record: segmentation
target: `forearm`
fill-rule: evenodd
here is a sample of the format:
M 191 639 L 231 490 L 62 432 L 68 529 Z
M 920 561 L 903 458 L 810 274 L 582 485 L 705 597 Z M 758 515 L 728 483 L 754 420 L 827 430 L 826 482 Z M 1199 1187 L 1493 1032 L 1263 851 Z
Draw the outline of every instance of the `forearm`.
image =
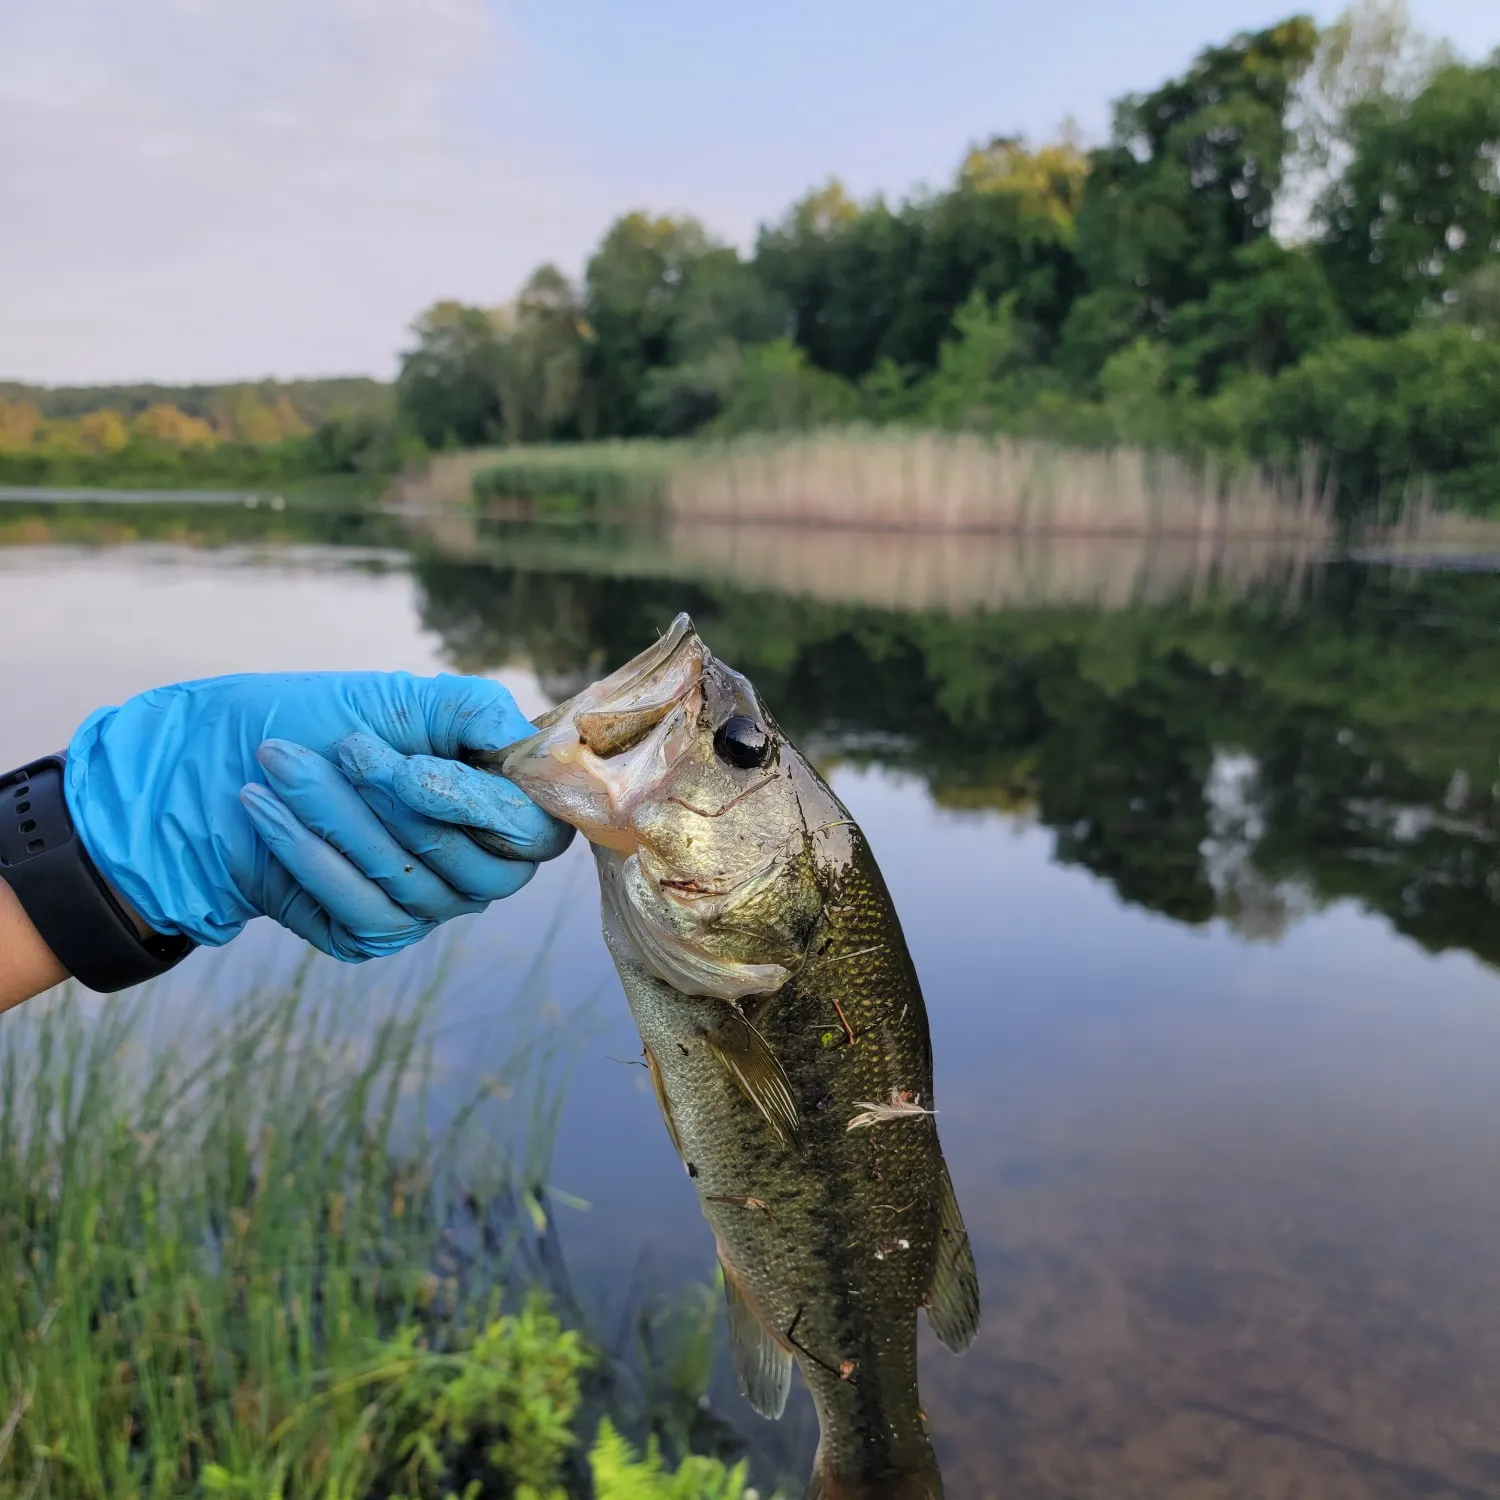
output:
M 0 879 L 0 1014 L 66 979 L 67 974 L 40 936 L 9 885 Z

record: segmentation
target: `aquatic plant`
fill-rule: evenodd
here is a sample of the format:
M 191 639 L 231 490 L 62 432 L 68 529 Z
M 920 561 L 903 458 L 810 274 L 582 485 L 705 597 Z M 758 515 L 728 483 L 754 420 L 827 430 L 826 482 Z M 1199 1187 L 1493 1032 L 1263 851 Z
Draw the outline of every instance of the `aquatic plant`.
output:
M 605 1418 L 589 1456 L 597 1500 L 755 1500 L 755 1491 L 747 1488 L 747 1467 L 743 1462 L 731 1469 L 716 1459 L 693 1456 L 684 1459 L 674 1473 L 665 1470 L 655 1441 L 641 1457 Z

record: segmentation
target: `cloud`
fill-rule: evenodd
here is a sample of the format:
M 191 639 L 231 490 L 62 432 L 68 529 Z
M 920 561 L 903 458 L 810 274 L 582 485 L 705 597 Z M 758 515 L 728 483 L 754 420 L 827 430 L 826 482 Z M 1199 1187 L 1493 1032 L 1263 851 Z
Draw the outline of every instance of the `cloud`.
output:
M 599 227 L 569 208 L 575 169 L 526 137 L 515 78 L 523 47 L 480 0 L 166 0 L 33 0 L 0 11 L 0 197 L 13 215 L 0 261 L 0 374 L 47 380 L 182 378 L 363 369 L 387 373 L 407 321 L 440 294 L 500 301 L 538 259 L 581 248 Z

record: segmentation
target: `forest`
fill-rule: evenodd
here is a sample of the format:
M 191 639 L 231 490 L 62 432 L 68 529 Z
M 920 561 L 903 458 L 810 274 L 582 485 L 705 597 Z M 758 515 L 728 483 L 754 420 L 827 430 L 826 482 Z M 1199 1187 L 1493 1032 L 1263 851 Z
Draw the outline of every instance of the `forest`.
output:
M 439 301 L 416 318 L 390 402 L 346 398 L 266 443 L 208 415 L 167 436 L 173 404 L 48 415 L 33 398 L 0 395 L 0 480 L 147 473 L 172 449 L 185 473 L 383 471 L 426 449 L 601 439 L 714 437 L 862 422 L 1005 433 L 1088 447 L 1131 446 L 1289 468 L 1314 450 L 1342 496 L 1356 506 L 1427 476 L 1447 501 L 1481 513 L 1500 506 L 1500 55 L 1470 63 L 1412 29 L 1398 0 L 1366 0 L 1324 30 L 1302 15 L 1203 49 L 1183 74 L 1115 102 L 1109 139 L 1087 150 L 1071 129 L 1042 144 L 1002 135 L 969 150 L 944 190 L 860 203 L 830 179 L 762 227 L 747 253 L 718 240 L 697 219 L 628 212 L 607 228 L 577 282 L 547 264 L 500 308 Z

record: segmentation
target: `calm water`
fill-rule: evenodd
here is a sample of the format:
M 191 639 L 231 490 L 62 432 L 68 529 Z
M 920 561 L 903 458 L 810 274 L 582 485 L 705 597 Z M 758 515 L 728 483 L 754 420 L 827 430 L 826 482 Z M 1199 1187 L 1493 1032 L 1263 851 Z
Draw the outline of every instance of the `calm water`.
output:
M 953 1497 L 1430 1497 L 1500 1497 L 1500 577 L 1483 569 L 1417 571 L 1246 555 L 1221 560 L 1138 548 L 725 536 L 563 538 L 422 521 L 410 527 L 247 515 L 201 523 L 154 512 L 129 519 L 0 512 L 0 702 L 0 757 L 7 765 L 62 743 L 89 709 L 158 682 L 238 670 L 360 667 L 491 671 L 535 711 L 638 650 L 682 607 L 718 653 L 751 676 L 794 738 L 819 761 L 868 835 L 891 885 L 927 993 L 944 1145 L 974 1240 L 986 1305 L 981 1337 L 962 1360 L 924 1345 L 923 1394 Z M 577 847 L 517 898 L 457 926 L 440 1036 L 456 1084 L 507 1047 L 511 996 L 543 942 L 549 950 L 541 1017 L 576 1058 L 554 1164 L 556 1184 L 591 1205 L 563 1219 L 568 1269 L 597 1326 L 611 1329 L 647 1294 L 709 1277 L 713 1245 L 663 1131 L 603 942 L 587 853 Z M 722 1371 L 714 1401 L 770 1473 L 805 1470 L 816 1433 L 805 1403 L 774 1428 L 748 1413 Z M 277 932 L 256 932 L 220 956 L 195 956 L 161 1004 L 185 1006 L 292 951 Z M 417 952 L 360 973 L 382 988 L 431 958 Z

